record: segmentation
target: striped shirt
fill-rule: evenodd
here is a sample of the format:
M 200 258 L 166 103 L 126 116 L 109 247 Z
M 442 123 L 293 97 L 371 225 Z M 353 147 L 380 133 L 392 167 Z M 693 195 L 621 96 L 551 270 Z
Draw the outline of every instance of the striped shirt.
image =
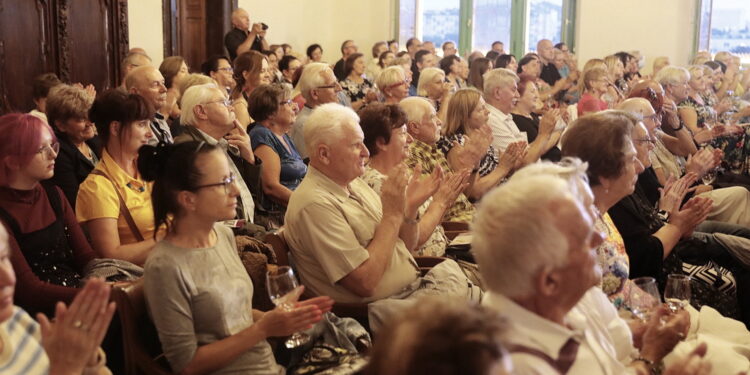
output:
M 2 349 L 0 353 L 0 373 L 9 375 L 22 374 L 26 375 L 45 374 L 49 373 L 49 360 L 41 345 L 41 332 L 38 323 L 31 318 L 22 308 L 15 306 L 13 316 L 0 324 L 0 341 L 2 341 Z

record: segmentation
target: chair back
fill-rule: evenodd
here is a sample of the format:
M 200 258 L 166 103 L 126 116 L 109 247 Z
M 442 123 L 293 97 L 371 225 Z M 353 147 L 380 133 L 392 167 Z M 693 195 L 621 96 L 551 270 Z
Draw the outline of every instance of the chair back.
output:
M 279 231 L 275 233 L 267 233 L 264 242 L 272 247 L 277 259 L 277 264 L 280 266 L 290 266 L 289 255 L 290 250 L 283 236 L 283 231 Z
M 143 277 L 130 284 L 113 288 L 112 295 L 117 305 L 117 310 L 121 320 L 125 361 L 126 375 L 152 374 L 157 375 L 172 375 L 170 369 L 162 350 L 156 329 L 149 316 L 147 311 L 143 287 Z

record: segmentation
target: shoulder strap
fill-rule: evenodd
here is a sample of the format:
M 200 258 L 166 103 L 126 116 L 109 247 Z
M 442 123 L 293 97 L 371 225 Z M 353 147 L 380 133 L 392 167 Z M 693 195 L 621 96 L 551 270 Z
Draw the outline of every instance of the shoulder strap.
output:
M 46 193 L 48 199 L 55 213 L 58 221 L 62 218 L 63 214 L 62 207 L 62 203 L 60 198 L 60 194 L 57 190 L 56 186 L 48 183 L 41 183 Z
M 130 212 L 125 203 L 125 201 L 117 187 L 112 179 L 100 170 L 96 169 L 90 173 L 97 175 L 105 177 L 112 184 L 113 188 L 117 195 L 119 200 L 120 207 L 120 211 L 124 217 L 127 224 L 132 233 L 139 242 L 144 240 L 144 238 L 140 232 Z
M 2 207 L 0 205 L 0 219 L 6 222 L 10 229 L 13 233 L 14 237 L 18 238 L 22 234 L 20 231 L 20 227 L 18 223 L 13 216 Z

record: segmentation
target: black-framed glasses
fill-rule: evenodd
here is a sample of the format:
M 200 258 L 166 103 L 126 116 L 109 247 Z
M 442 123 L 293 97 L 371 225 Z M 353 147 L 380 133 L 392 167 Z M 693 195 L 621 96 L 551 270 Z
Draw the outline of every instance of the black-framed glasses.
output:
M 230 186 L 234 185 L 236 180 L 236 176 L 232 173 L 230 173 L 230 175 L 226 178 L 221 181 L 222 182 L 217 183 L 201 185 L 195 187 L 194 190 L 198 190 L 204 188 L 214 187 L 219 186 L 223 186 L 225 194 L 229 195 L 230 191 Z
M 48 145 L 41 146 L 36 152 L 37 154 L 44 155 L 48 157 L 52 157 L 57 155 L 58 154 L 60 149 L 60 145 L 57 141 Z
M 324 89 L 331 88 L 338 89 L 342 89 L 342 88 L 338 81 L 333 82 L 335 83 L 329 85 L 321 86 L 316 87 L 316 89 Z

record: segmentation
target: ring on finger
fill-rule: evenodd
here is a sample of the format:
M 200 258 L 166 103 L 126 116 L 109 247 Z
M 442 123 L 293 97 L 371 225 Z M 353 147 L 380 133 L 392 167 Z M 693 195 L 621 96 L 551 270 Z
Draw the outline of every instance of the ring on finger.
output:
M 76 320 L 73 324 L 73 327 L 76 328 L 80 328 L 84 325 L 83 324 L 80 320 Z

